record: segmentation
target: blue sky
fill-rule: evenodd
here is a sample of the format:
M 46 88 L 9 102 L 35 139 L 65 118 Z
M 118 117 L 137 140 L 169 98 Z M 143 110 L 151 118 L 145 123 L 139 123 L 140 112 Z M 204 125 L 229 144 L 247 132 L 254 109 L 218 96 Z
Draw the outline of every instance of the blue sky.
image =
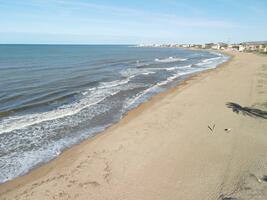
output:
M 0 0 L 0 43 L 39 43 L 75 44 L 126 44 L 149 43 L 166 43 L 170 42 L 183 43 L 198 43 L 222 41 L 227 42 L 253 41 L 260 40 L 267 40 L 267 0 L 130 0 L 51 0 Z

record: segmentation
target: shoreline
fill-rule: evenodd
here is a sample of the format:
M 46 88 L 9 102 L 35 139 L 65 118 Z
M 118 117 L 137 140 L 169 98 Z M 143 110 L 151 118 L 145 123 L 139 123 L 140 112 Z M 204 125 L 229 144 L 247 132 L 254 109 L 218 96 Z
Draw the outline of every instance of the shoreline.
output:
M 0 185 L 0 197 L 3 195 L 10 195 L 21 192 L 16 190 L 23 190 L 24 187 L 32 189 L 40 187 L 43 184 L 37 185 L 35 182 L 44 178 L 49 181 L 50 179 L 46 177 L 52 174 L 68 170 L 68 168 L 82 158 L 80 158 L 85 150 L 91 152 L 90 157 L 94 157 L 94 152 L 98 152 L 99 149 L 105 148 L 105 146 L 99 147 L 98 141 L 104 141 L 106 144 L 109 137 L 114 137 L 113 142 L 123 143 L 122 138 L 127 137 L 122 134 L 115 135 L 114 132 L 118 132 L 122 127 L 130 124 L 134 121 L 137 121 L 143 114 L 147 113 L 154 108 L 168 106 L 166 103 L 171 102 L 173 98 L 190 88 L 197 86 L 202 82 L 208 80 L 218 73 L 223 73 L 225 68 L 229 67 L 235 60 L 237 54 L 229 54 L 233 56 L 226 62 L 218 66 L 214 69 L 207 70 L 197 73 L 182 81 L 177 85 L 161 93 L 152 96 L 148 101 L 141 104 L 137 107 L 131 110 L 124 115 L 123 118 L 104 131 L 95 135 L 95 136 L 87 139 L 79 144 L 67 149 L 58 157 L 48 163 L 34 169 L 25 175 L 14 179 Z M 104 171 L 111 171 L 109 165 L 106 166 L 106 162 L 102 163 L 97 162 L 94 166 L 99 166 L 104 168 Z M 90 181 L 92 182 L 87 184 L 97 188 L 99 183 L 99 182 Z M 115 180 L 107 178 L 106 181 L 108 183 Z M 47 182 L 42 179 L 41 183 L 45 184 Z M 96 195 L 95 199 L 100 199 Z M 154 149 L 153 143 L 151 148 Z M 192 105 L 184 105 L 188 107 Z M 112 148 L 114 144 L 110 144 Z M 130 200 L 134 198 L 126 198 Z M 228 52 L 221 52 L 225 54 Z M 235 116 L 232 112 L 230 114 Z M 50 178 L 54 181 L 56 179 Z M 120 150 L 120 144 L 118 150 Z M 151 155 L 147 159 L 150 159 Z M 214 194 L 211 195 L 213 198 Z M 69 198 L 73 199 L 74 197 Z M 62 176 L 63 180 L 64 176 Z M 50 190 L 54 188 L 50 188 Z
M 102 131 L 122 118 L 124 114 L 141 103 L 147 101 L 150 97 L 175 85 L 189 75 L 208 68 L 212 68 L 228 59 L 227 57 L 215 53 L 199 51 L 195 53 L 191 51 L 184 53 L 187 55 L 181 55 L 184 59 L 177 57 L 170 57 L 175 51 L 177 55 L 185 51 L 177 49 L 173 50 L 166 49 L 164 50 L 149 50 L 149 52 L 162 52 L 162 57 L 156 53 L 157 57 L 153 55 L 150 61 L 143 61 L 140 63 L 133 59 L 133 69 L 125 69 L 119 70 L 120 79 L 116 77 L 93 83 L 88 85 L 89 89 L 81 89 L 81 92 L 62 98 L 63 106 L 59 97 L 53 97 L 55 102 L 51 106 L 44 100 L 40 99 L 36 101 L 37 105 L 29 103 L 29 109 L 25 108 L 23 111 L 15 110 L 22 106 L 11 106 L 3 120 L 0 132 L 4 142 L 3 151 L 7 153 L 2 155 L 3 163 L 0 174 L 0 183 L 4 183 L 17 177 L 24 175 L 34 168 L 52 160 L 60 154 L 66 149 L 80 142 L 85 139 L 93 136 L 97 133 Z M 81 81 L 86 83 L 91 80 L 81 80 L 77 79 L 74 81 L 77 85 L 81 85 Z M 22 144 L 21 141 L 27 141 L 28 138 L 29 143 Z M 137 50 L 137 52 L 145 52 L 148 50 Z M 20 104 L 20 98 L 14 100 Z M 65 95 L 64 90 L 59 96 Z M 60 85 L 56 88 L 61 91 Z M 98 75 L 93 75 L 101 77 L 101 73 Z M 46 90 L 51 90 L 49 86 Z M 23 150 L 20 150 L 23 144 Z M 24 97 L 27 99 L 32 97 Z
M 217 68 L 227 63 L 232 59 L 230 54 L 225 53 L 221 51 L 217 51 L 208 49 L 209 50 L 203 50 L 191 49 L 189 50 L 201 51 L 205 52 L 205 51 L 215 55 L 220 54 L 222 54 L 218 56 L 220 56 L 228 59 L 221 64 L 217 64 L 215 68 L 210 68 L 204 69 L 200 71 L 193 72 L 187 75 L 182 75 L 180 76 L 182 77 L 177 80 L 173 81 L 172 85 L 169 86 L 165 88 L 161 91 L 157 92 L 154 93 L 145 100 L 135 106 L 124 113 L 123 113 L 121 117 L 118 121 L 116 120 L 111 124 L 107 126 L 104 130 L 98 132 L 94 132 L 91 136 L 68 147 L 66 147 L 55 157 L 47 161 L 44 161 L 35 166 L 30 168 L 27 172 L 24 172 L 20 175 L 10 180 L 4 182 L 0 182 L 0 186 L 3 184 L 7 183 L 16 179 L 20 177 L 22 177 L 43 166 L 56 159 L 67 150 L 72 148 L 72 147 L 80 144 L 85 140 L 87 140 L 95 137 L 99 134 L 101 134 L 105 132 L 120 121 L 132 111 L 139 107 L 141 105 L 147 102 L 152 100 L 152 98 L 153 98 L 159 94 L 163 94 L 163 95 L 169 91 L 170 90 L 174 89 L 179 86 L 182 85 L 189 80 L 194 77 L 201 73 L 208 72 Z
M 67 154 L 70 151 L 76 151 L 73 149 L 79 148 L 79 146 L 92 142 L 91 140 L 97 140 L 97 138 L 114 130 L 122 123 L 126 123 L 144 112 L 148 108 L 157 103 L 167 96 L 175 92 L 180 92 L 177 90 L 182 90 L 187 88 L 188 84 L 192 84 L 192 81 L 195 81 L 195 78 L 199 79 L 200 78 L 206 78 L 201 76 L 208 76 L 212 72 L 220 68 L 225 66 L 231 62 L 235 55 L 226 52 L 218 51 L 212 51 L 214 52 L 218 52 L 229 56 L 229 59 L 223 63 L 219 64 L 216 68 L 209 69 L 194 73 L 183 79 L 176 85 L 171 87 L 164 91 L 153 95 L 146 101 L 140 104 L 136 107 L 130 110 L 123 115 L 121 119 L 105 129 L 105 130 L 97 133 L 93 136 L 86 139 L 81 142 L 74 145 L 65 149 L 60 155 L 49 161 L 31 169 L 25 174 L 3 183 L 0 183 L 0 198 L 1 196 L 1 186 L 6 185 L 12 184 L 12 182 L 19 182 L 23 179 L 32 174 L 34 175 L 38 173 L 37 178 L 41 177 L 46 174 L 51 170 L 48 170 L 49 166 L 45 166 L 53 162 L 57 162 L 60 157 L 67 157 L 63 154 Z M 36 177 L 33 177 L 32 181 L 36 179 Z M 198 51 L 198 49 L 189 49 L 194 50 Z M 202 50 L 207 51 L 211 52 L 211 50 Z M 44 174 L 40 171 L 45 171 Z M 22 183 L 18 183 L 19 186 Z
M 16 181 L 18 179 L 22 178 L 44 166 L 55 160 L 56 160 L 61 156 L 67 151 L 71 150 L 73 147 L 78 146 L 85 142 L 87 140 L 91 140 L 98 136 L 98 135 L 105 134 L 105 132 L 107 132 L 115 126 L 122 120 L 127 117 L 125 120 L 132 117 L 127 115 L 132 115 L 132 112 L 136 113 L 136 112 L 141 114 L 144 111 L 142 105 L 145 104 L 149 104 L 143 107 L 151 106 L 157 102 L 159 100 L 163 98 L 167 95 L 174 92 L 179 89 L 184 89 L 181 87 L 185 87 L 188 83 L 189 82 L 203 73 L 207 73 L 230 63 L 234 56 L 233 55 L 226 52 L 220 51 L 211 50 L 207 49 L 209 50 L 203 50 L 201 51 L 206 51 L 212 53 L 220 53 L 224 55 L 229 57 L 228 60 L 222 63 L 217 65 L 215 68 L 212 68 L 197 72 L 193 72 L 192 74 L 187 75 L 176 83 L 176 84 L 168 88 L 161 92 L 156 93 L 150 97 L 145 101 L 141 103 L 135 107 L 131 109 L 122 115 L 122 118 L 117 121 L 106 128 L 102 131 L 101 132 L 97 132 L 92 136 L 76 144 L 63 150 L 58 156 L 47 162 L 42 163 L 32 168 L 27 172 L 26 173 L 15 178 L 2 183 L 0 183 L 0 187 L 10 182 Z M 200 51 L 202 50 L 194 49 L 189 49 L 192 50 Z M 0 189 L 0 196 L 1 194 L 1 187 Z

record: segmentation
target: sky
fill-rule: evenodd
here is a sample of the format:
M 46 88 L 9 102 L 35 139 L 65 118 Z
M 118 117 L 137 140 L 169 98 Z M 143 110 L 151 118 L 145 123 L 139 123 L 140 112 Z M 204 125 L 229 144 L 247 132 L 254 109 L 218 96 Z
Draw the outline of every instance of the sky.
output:
M 190 43 L 223 42 L 234 43 L 248 41 L 260 41 L 267 40 L 267 0 L 123 0 L 10 0 L 0 0 L 0 43 L 31 44 L 137 44 L 144 43 L 148 44 L 153 43 Z

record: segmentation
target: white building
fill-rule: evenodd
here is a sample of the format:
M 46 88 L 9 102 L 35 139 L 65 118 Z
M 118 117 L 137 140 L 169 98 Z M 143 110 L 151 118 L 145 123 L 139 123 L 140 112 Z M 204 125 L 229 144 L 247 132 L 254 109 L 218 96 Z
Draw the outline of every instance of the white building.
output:
M 239 45 L 239 50 L 238 48 L 239 52 L 241 52 L 245 51 L 246 47 L 242 45 Z
M 221 49 L 220 48 L 220 45 L 219 44 L 215 44 L 210 48 L 217 50 Z
M 191 46 L 188 44 L 182 44 L 181 46 L 184 48 L 189 48 Z

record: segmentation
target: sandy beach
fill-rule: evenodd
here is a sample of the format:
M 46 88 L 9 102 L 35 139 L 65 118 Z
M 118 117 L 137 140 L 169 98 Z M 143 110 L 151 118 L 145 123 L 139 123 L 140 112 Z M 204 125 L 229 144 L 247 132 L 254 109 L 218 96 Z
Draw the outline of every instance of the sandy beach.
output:
M 267 112 L 266 100 L 267 94 L 267 56 L 245 53 L 237 53 L 231 52 L 232 59 L 218 68 L 195 75 L 178 86 L 155 96 L 149 101 L 131 111 L 119 122 L 104 132 L 73 147 L 51 162 L 32 171 L 26 175 L 4 184 L 0 185 L 0 200 L 26 199 L 45 200 L 55 199 L 130 200 L 172 200 L 176 199 L 187 200 L 250 199 L 267 199 L 267 183 L 264 177 L 267 173 Z

